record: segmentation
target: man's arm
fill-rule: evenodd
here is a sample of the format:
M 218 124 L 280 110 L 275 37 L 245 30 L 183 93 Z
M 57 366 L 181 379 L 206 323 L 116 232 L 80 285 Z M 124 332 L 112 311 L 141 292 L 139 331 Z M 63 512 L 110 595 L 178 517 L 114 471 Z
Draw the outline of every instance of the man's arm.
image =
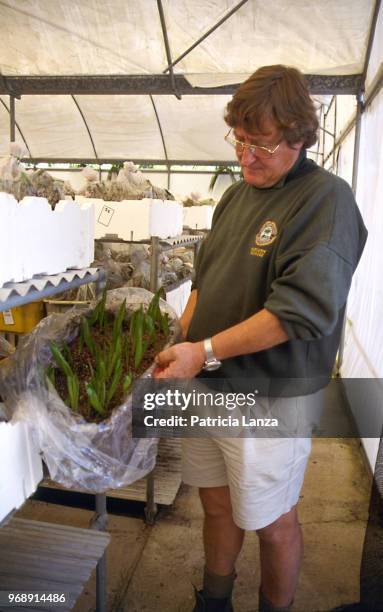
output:
M 190 324 L 195 308 L 197 300 L 197 291 L 195 288 L 191 293 L 185 308 L 182 314 L 180 319 L 180 323 L 182 331 L 182 339 L 186 339 L 187 334 Z
M 217 334 L 212 337 L 212 345 L 215 356 L 220 360 L 241 355 L 262 351 L 287 341 L 288 337 L 278 317 L 265 309 L 262 310 L 245 320 Z M 155 376 L 159 378 L 191 378 L 200 372 L 204 364 L 205 354 L 203 341 L 191 343 L 185 342 L 173 346 L 157 355 L 156 360 L 158 367 Z

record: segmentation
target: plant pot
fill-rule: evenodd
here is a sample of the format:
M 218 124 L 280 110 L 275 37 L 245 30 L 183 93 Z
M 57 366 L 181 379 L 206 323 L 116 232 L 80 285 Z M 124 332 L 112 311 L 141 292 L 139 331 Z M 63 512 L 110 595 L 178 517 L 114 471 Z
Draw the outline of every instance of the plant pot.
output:
M 84 313 L 84 308 L 75 308 L 63 314 L 54 314 L 42 320 L 32 333 L 23 338 L 15 354 L 10 357 L 6 379 L 0 386 L 7 400 L 8 414 L 14 421 L 21 420 L 31 424 L 36 441 L 49 470 L 51 479 L 66 487 L 74 488 L 93 493 L 98 493 L 128 485 L 144 476 L 155 467 L 158 439 L 133 439 L 131 431 L 132 415 L 132 395 L 128 394 L 122 405 L 115 409 L 109 418 L 98 423 L 88 423 L 79 414 L 74 412 L 64 403 L 55 390 L 46 384 L 45 369 L 52 360 L 50 345 L 52 341 L 70 343 L 78 334 L 80 318 Z M 107 307 L 114 311 L 125 298 L 130 311 L 142 304 L 148 304 L 154 295 L 144 289 L 134 288 L 120 288 L 107 293 Z M 174 342 L 179 332 L 179 327 L 172 309 L 161 300 L 161 309 L 165 309 L 172 317 L 170 344 Z

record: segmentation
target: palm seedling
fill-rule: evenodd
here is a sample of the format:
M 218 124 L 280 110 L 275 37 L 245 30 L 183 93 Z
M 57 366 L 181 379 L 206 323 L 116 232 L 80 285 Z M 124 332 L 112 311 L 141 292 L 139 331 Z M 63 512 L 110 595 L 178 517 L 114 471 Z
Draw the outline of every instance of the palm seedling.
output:
M 53 362 L 47 370 L 47 375 L 53 385 L 57 388 L 58 378 L 65 382 L 66 402 L 71 409 L 88 415 L 95 414 L 97 418 L 105 418 L 113 406 L 121 402 L 128 392 L 135 377 L 139 375 L 146 352 L 150 349 L 157 350 L 158 339 L 159 335 L 168 338 L 170 329 L 168 315 L 162 313 L 159 304 L 159 293 L 156 292 L 146 311 L 142 306 L 130 315 L 129 326 L 127 322 L 128 316 L 125 299 L 121 304 L 115 317 L 106 310 L 106 291 L 89 317 L 82 316 L 80 323 L 80 332 L 78 341 L 69 346 L 59 347 L 55 342 L 50 345 Z

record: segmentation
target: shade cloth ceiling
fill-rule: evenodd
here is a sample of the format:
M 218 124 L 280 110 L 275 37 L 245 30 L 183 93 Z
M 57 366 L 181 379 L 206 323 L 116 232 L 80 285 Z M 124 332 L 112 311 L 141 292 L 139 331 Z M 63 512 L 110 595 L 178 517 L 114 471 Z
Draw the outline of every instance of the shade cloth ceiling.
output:
M 55 159 L 102 158 L 165 160 L 233 160 L 233 151 L 223 140 L 226 128 L 222 117 L 229 97 L 224 95 L 183 96 L 180 101 L 174 96 L 106 95 L 95 96 L 79 95 L 74 99 L 70 96 L 26 95 L 16 102 L 16 119 L 33 158 Z M 3 76 L 54 75 L 159 75 L 167 68 L 167 61 L 157 2 L 151 0 L 0 0 L 0 69 Z M 283 63 L 295 66 L 307 74 L 332 75 L 348 75 L 362 73 L 374 6 L 373 0 L 274 0 L 270 2 L 249 0 L 174 67 L 175 73 L 184 75 L 193 86 L 212 86 L 240 82 L 261 65 Z M 172 60 L 176 59 L 238 4 L 238 0 L 162 0 Z M 0 156 L 8 153 L 9 131 L 9 96 L 2 95 L 0 109 Z M 19 130 L 16 140 L 23 141 Z

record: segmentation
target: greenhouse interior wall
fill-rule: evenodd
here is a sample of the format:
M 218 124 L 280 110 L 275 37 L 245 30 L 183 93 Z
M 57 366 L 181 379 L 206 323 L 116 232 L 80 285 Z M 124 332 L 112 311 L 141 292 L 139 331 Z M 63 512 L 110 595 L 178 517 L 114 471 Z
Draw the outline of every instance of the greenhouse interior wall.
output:
M 368 104 L 369 96 L 374 86 L 383 73 L 383 11 L 380 10 L 366 78 L 366 96 L 367 106 L 362 115 L 361 122 L 360 149 L 356 179 L 356 198 L 369 234 L 364 254 L 354 276 L 352 287 L 348 302 L 343 361 L 341 373 L 347 391 L 347 378 L 374 379 L 368 386 L 363 385 L 363 393 L 368 389 L 368 396 L 361 398 L 348 393 L 348 397 L 351 407 L 362 399 L 377 432 L 382 431 L 383 417 L 381 404 L 383 371 L 383 327 L 382 323 L 383 303 L 382 277 L 383 261 L 383 250 L 381 246 L 381 237 L 383 225 L 383 151 L 382 147 L 383 125 L 383 89 Z M 355 132 L 355 127 L 350 132 L 337 150 L 337 173 L 352 185 Z M 338 96 L 338 111 L 342 120 L 337 130 L 337 138 L 355 114 L 355 109 L 347 98 Z M 379 446 L 379 438 L 363 438 L 362 442 L 373 473 Z

